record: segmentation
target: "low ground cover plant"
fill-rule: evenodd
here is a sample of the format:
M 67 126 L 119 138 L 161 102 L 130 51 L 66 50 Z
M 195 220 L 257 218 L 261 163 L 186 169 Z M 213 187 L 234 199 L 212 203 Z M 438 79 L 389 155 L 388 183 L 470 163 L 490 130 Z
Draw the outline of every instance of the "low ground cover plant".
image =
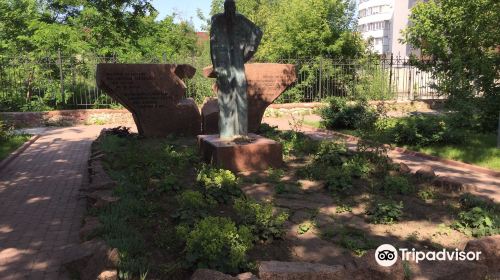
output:
M 284 234 L 283 224 L 288 220 L 288 213 L 281 211 L 275 213 L 272 204 L 266 203 L 259 203 L 251 199 L 239 198 L 234 201 L 234 208 L 240 223 L 250 228 L 252 232 L 257 239 L 264 240 L 281 239 Z
M 186 242 L 186 259 L 189 264 L 198 268 L 206 268 L 213 269 L 230 273 L 237 273 L 241 268 L 245 268 L 246 260 L 246 253 L 252 246 L 253 237 L 251 231 L 248 227 L 244 226 L 237 227 L 234 222 L 227 218 L 215 217 L 207 217 L 197 223 L 192 231 L 188 234 Z
M 378 224 L 392 224 L 398 222 L 401 218 L 403 214 L 403 203 L 402 201 L 398 203 L 394 201 L 382 201 L 378 202 L 374 202 L 374 205 L 367 211 L 367 215 L 368 215 L 371 223 Z
M 215 168 L 205 164 L 204 163 L 198 172 L 197 179 L 197 183 L 206 194 L 211 196 L 219 202 L 228 203 L 235 197 L 241 196 L 241 191 L 238 185 L 238 179 L 231 171 Z

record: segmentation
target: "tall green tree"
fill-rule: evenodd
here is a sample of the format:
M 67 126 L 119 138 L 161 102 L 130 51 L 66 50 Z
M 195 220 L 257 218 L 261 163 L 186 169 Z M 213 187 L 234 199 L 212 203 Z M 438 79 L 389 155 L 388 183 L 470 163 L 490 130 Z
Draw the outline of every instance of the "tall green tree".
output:
M 479 124 L 483 130 L 494 130 L 500 110 L 500 57 L 500 2 L 496 0 L 431 0 L 417 4 L 413 9 L 410 17 L 411 25 L 404 31 L 405 37 L 405 42 L 421 50 L 423 57 L 432 59 L 435 63 L 416 63 L 421 69 L 432 72 L 441 82 L 440 87 L 443 93 L 449 95 L 449 103 L 454 110 L 458 110 L 459 114 L 463 120 L 456 123 L 472 124 Z

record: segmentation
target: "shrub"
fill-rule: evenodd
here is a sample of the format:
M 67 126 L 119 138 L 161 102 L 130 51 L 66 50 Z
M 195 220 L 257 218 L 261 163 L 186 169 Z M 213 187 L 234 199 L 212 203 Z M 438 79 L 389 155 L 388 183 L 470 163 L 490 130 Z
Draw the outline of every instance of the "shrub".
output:
M 233 197 L 241 196 L 241 191 L 238 185 L 238 179 L 231 171 L 227 170 L 213 168 L 207 165 L 203 165 L 199 171 L 197 177 L 197 183 L 203 188 L 204 192 L 211 196 L 219 202 L 224 203 L 231 201 Z
M 179 207 L 173 217 L 177 218 L 184 222 L 193 222 L 199 219 L 207 216 L 209 211 L 210 210 L 216 207 L 217 203 L 213 198 L 209 197 L 205 198 L 201 192 L 195 191 L 186 191 L 176 197 L 177 202 L 179 203 Z
M 192 231 L 188 234 L 186 245 L 186 258 L 189 264 L 197 268 L 205 268 L 217 270 L 226 273 L 237 273 L 245 265 L 246 257 L 246 253 L 252 246 L 252 235 L 249 228 L 242 226 L 238 229 L 234 223 L 229 218 L 213 217 L 207 217 L 197 223 Z
M 379 202 L 374 205 L 367 213 L 370 217 L 370 222 L 376 224 L 392 224 L 400 220 L 403 213 L 402 210 L 404 206 L 402 201 L 398 203 L 391 201 L 387 201 L 385 202 Z
M 352 176 L 358 178 L 365 178 L 372 172 L 373 168 L 372 164 L 365 158 L 358 155 L 357 155 L 352 158 L 343 164 L 342 169 L 346 172 L 350 174 Z
M 352 184 L 352 177 L 350 173 L 342 169 L 330 169 L 326 176 L 326 181 L 325 186 L 328 190 L 336 193 L 339 192 L 344 193 L 352 189 L 353 185 Z
M 317 164 L 320 164 L 328 166 L 340 166 L 347 160 L 347 156 L 350 155 L 345 144 L 331 141 L 327 141 L 322 143 L 321 143 L 315 156 L 314 162 Z
M 328 106 L 322 109 L 320 113 L 323 119 L 322 124 L 329 129 L 355 129 L 374 125 L 378 119 L 378 115 L 375 110 L 371 109 L 366 101 L 358 101 L 352 104 L 348 103 L 345 98 L 339 97 L 332 97 L 328 99 Z
M 488 236 L 493 235 L 500 233 L 500 218 L 499 216 L 488 211 L 484 210 L 480 207 L 475 207 L 470 210 L 459 213 L 458 220 L 451 227 L 469 236 L 478 237 Z
M 414 190 L 414 188 L 410 183 L 406 177 L 402 176 L 386 176 L 384 180 L 382 188 L 385 193 L 389 195 L 398 194 L 402 194 L 406 195 L 412 193 Z
M 460 129 L 455 128 L 449 125 L 446 118 L 429 116 L 414 116 L 406 118 L 397 121 L 394 127 L 390 131 L 394 143 L 402 145 L 425 146 L 436 144 L 444 143 L 448 144 L 453 143 L 459 143 L 463 141 L 466 134 Z
M 288 220 L 288 214 L 285 212 L 280 212 L 274 215 L 273 206 L 267 203 L 260 204 L 255 201 L 241 198 L 235 200 L 234 208 L 242 224 L 243 224 L 249 227 L 254 235 L 258 236 L 261 240 L 268 240 L 276 238 L 282 238 L 284 233 L 283 226 L 284 222 Z

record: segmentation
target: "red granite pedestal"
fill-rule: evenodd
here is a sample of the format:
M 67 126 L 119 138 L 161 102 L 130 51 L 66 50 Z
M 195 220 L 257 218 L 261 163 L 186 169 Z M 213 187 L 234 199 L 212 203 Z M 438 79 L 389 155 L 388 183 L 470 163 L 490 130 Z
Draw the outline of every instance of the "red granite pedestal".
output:
M 230 170 L 234 172 L 257 171 L 267 170 L 269 168 L 280 168 L 283 164 L 282 148 L 281 144 L 273 140 L 254 134 L 249 134 L 251 141 L 247 142 L 229 141 L 220 139 L 219 135 L 198 135 L 198 143 L 202 157 L 205 162 L 210 163 L 221 168 Z

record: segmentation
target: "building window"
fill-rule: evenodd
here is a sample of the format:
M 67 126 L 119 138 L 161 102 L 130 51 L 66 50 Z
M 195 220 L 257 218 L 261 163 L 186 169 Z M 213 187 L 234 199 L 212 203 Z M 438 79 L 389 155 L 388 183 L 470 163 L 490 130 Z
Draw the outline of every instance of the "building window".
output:
M 370 8 L 360 10 L 358 13 L 359 18 L 377 14 L 390 12 L 391 7 L 388 5 L 378 5 L 380 6 L 368 7 Z
M 376 22 L 364 24 L 358 26 L 358 31 L 361 32 L 373 31 L 382 30 L 389 30 L 390 28 L 390 22 L 388 21 L 378 21 L 380 22 Z

